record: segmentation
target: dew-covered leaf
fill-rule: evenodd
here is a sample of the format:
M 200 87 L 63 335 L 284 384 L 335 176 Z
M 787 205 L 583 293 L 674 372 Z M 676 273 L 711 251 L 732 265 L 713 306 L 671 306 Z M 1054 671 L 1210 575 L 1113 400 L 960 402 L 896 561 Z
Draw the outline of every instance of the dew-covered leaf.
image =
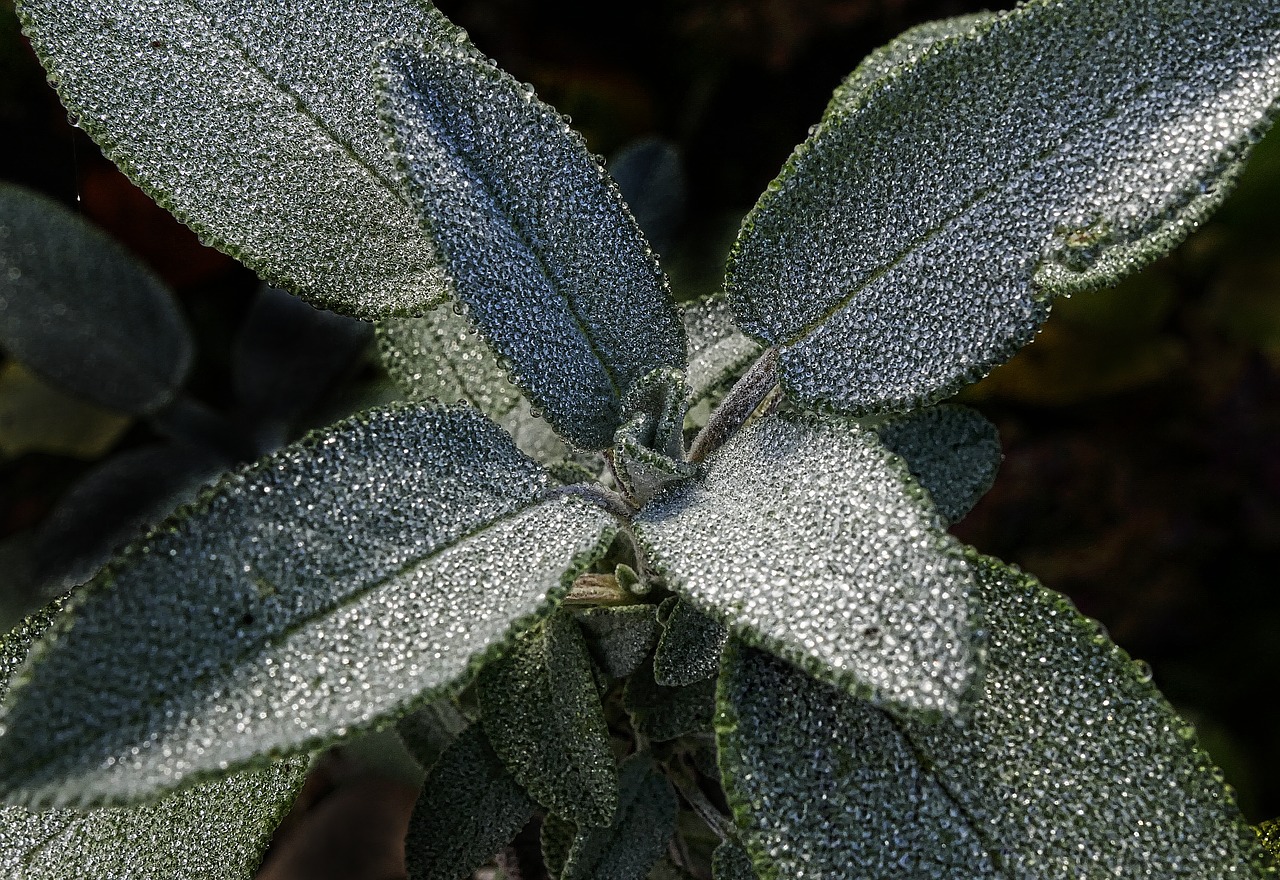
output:
M 155 274 L 116 242 L 62 205 L 32 191 L 0 184 L 0 348 L 48 381 L 100 405 L 131 414 L 151 413 L 167 403 L 185 380 L 193 358 L 193 344 L 185 321 L 171 292 Z
M 891 716 L 812 678 L 776 658 L 735 643 L 727 653 L 719 691 L 718 733 L 725 784 L 739 829 L 763 877 L 840 876 L 911 878 L 1040 877 L 1196 878 L 1266 876 L 1256 835 L 1244 822 L 1216 768 L 1195 743 L 1194 733 L 1150 683 L 1150 674 L 1107 639 L 1101 629 L 1032 579 L 993 560 L 974 556 L 973 563 L 990 638 L 982 690 L 963 723 L 947 718 L 933 724 Z
M 929 492 L 940 515 L 949 523 L 957 522 L 967 514 L 993 483 L 1002 458 L 998 434 L 995 426 L 974 409 L 954 405 L 940 405 L 892 417 L 874 427 L 885 447 L 904 458 L 911 472 Z
M 684 216 L 686 193 L 685 177 L 678 150 L 673 143 L 655 137 L 646 137 L 628 144 L 610 158 L 607 168 L 642 232 L 660 254 L 669 254 Z
M 572 614 L 564 610 L 549 617 L 541 630 L 532 631 L 519 638 L 505 656 L 484 666 L 477 681 L 482 723 L 491 743 L 513 775 L 540 804 L 580 826 L 608 826 L 618 806 L 618 779 L 608 730 L 596 688 L 587 644 Z
M 728 300 L 722 295 L 714 295 L 687 305 L 682 316 L 688 341 L 688 364 L 685 376 L 691 410 L 723 388 L 732 379 L 744 371 L 763 352 L 763 346 L 739 330 L 734 322 Z
M 1270 855 L 1277 868 L 1280 868 L 1280 820 L 1271 820 L 1262 823 L 1255 828 L 1262 848 Z
M 628 678 L 623 695 L 623 705 L 630 715 L 635 730 L 652 741 L 661 742 L 699 732 L 710 731 L 715 707 L 715 679 L 707 678 L 685 685 L 669 687 L 656 684 L 652 662 L 645 662 Z
M 630 416 L 615 434 L 613 449 L 614 471 L 624 490 L 637 506 L 642 506 L 668 485 L 693 477 L 697 466 L 685 459 L 683 434 L 686 394 L 682 372 L 662 367 L 652 372 L 633 385 L 623 404 L 623 412 Z
M 1225 198 L 1250 147 L 1267 128 L 1280 93 L 1280 9 L 1273 4 L 1230 0 L 1043 0 L 975 24 L 967 33 L 937 42 L 912 61 L 913 52 L 891 51 L 872 64 L 887 71 L 848 102 L 838 100 L 810 139 L 800 146 L 746 219 L 730 260 L 727 287 L 739 324 L 748 332 L 781 348 L 781 381 L 792 398 L 806 406 L 858 413 L 907 408 L 939 399 L 989 371 L 1034 337 L 1054 295 L 1105 286 L 1169 250 Z
M 743 638 L 796 663 L 818 677 L 902 708 L 929 712 L 956 712 L 975 679 L 976 653 L 969 603 L 972 578 L 955 541 L 946 535 L 928 497 L 897 458 L 885 450 L 872 430 L 837 420 L 781 414 L 744 428 L 710 460 L 705 477 L 671 489 L 636 516 L 637 537 L 672 590 Z
M 574 823 L 552 812 L 544 818 L 540 831 L 540 847 L 545 868 L 552 880 L 559 880 L 562 873 L 578 829 Z
M 472 322 L 448 305 L 441 305 L 418 318 L 394 318 L 379 322 L 376 329 L 382 361 L 389 374 L 412 400 L 467 401 L 508 430 L 523 452 L 540 461 L 547 462 L 564 459 L 570 450 L 542 418 L 534 415 L 528 402 L 518 388 L 512 384 L 492 351 L 476 331 Z
M 116 559 L 73 602 L 70 615 L 39 643 L 16 678 L 0 720 L 0 783 L 12 798 L 36 805 L 133 801 L 182 783 L 260 761 L 262 756 L 306 750 L 382 721 L 455 688 L 535 616 L 545 613 L 588 553 L 613 536 L 608 516 L 579 500 L 539 500 L 549 478 L 500 429 L 467 407 L 403 407 L 375 411 L 318 432 L 222 482 Z
M 288 810 L 304 779 L 307 763 L 302 757 L 275 763 L 257 772 L 236 774 L 213 783 L 186 789 L 142 806 L 81 812 L 63 808 L 34 813 L 21 806 L 0 806 L 0 873 L 14 880 L 66 880 L 70 878 L 130 878 L 134 880 L 173 880 L 179 876 L 212 880 L 248 880 L 254 875 L 276 827 Z M 32 643 L 49 627 L 62 603 L 61 599 L 33 615 L 0 640 L 0 699 L 4 698 L 8 680 L 28 652 Z
M 427 777 L 411 817 L 405 843 L 406 863 L 411 880 L 460 880 L 487 863 L 497 851 L 510 842 L 536 811 L 537 805 L 519 785 L 494 752 L 480 726 L 475 723 L 461 733 L 442 755 Z
M 719 621 L 701 612 L 683 600 L 673 597 L 663 623 L 663 629 L 654 657 L 654 678 L 658 684 L 671 687 L 684 685 L 715 676 L 719 669 L 720 654 L 728 637 L 728 631 Z
M 647 754 L 638 753 L 623 762 L 619 771 L 619 807 L 611 825 L 601 828 L 579 828 L 561 876 L 562 880 L 643 880 L 665 852 L 675 829 L 679 804 L 675 794 L 667 780 L 660 774 Z
M 722 842 L 713 853 L 712 866 L 712 880 L 758 880 L 749 855 L 738 841 L 730 839 Z
M 612 180 L 558 114 L 503 71 L 448 41 L 389 48 L 382 71 L 381 112 L 399 160 L 404 183 L 440 250 L 457 296 L 487 340 L 508 361 L 514 380 L 560 434 L 584 450 L 608 446 L 624 415 L 621 403 L 633 383 L 659 366 L 684 367 L 684 333 L 663 274 Z
M 584 632 L 591 655 L 605 673 L 614 678 L 623 678 L 631 674 L 650 653 L 658 642 L 660 628 L 657 618 L 657 605 L 642 604 L 617 607 L 603 607 L 591 608 L 579 613 L 577 619 Z
M 411 0 L 375 0 L 371 3 L 290 2 L 135 0 L 24 0 L 17 5 L 25 30 L 72 116 L 134 181 L 206 241 L 238 258 L 269 282 L 329 308 L 366 319 L 418 312 L 447 294 L 437 254 L 395 182 L 393 163 L 379 135 L 373 84 L 378 45 L 396 39 L 466 39 L 428 3 Z

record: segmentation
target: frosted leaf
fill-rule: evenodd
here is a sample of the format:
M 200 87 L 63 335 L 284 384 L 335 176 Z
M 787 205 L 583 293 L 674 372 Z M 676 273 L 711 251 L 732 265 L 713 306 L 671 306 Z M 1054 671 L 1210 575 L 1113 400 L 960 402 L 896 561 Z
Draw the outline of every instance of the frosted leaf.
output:
M 686 197 L 686 185 L 684 172 L 677 147 L 672 143 L 656 137 L 646 137 L 629 143 L 610 158 L 607 169 L 645 236 L 660 253 L 669 254 L 684 216 Z
M 542 462 L 561 460 L 570 455 L 570 450 L 543 419 L 533 414 L 527 400 L 509 380 L 507 374 L 468 318 L 447 305 L 442 305 L 417 318 L 392 318 L 378 323 L 376 329 L 382 361 L 392 379 L 414 400 L 466 401 L 507 429 L 523 452 Z
M 652 662 L 645 662 L 628 678 L 623 695 L 623 705 L 631 717 L 633 726 L 637 732 L 652 741 L 659 742 L 710 730 L 715 707 L 715 679 L 707 678 L 682 686 L 662 686 L 655 682 Z
M 946 534 L 926 495 L 898 458 L 885 451 L 872 430 L 841 421 L 785 415 L 759 421 L 736 435 L 709 462 L 705 477 L 670 489 L 636 516 L 636 531 L 641 544 L 672 590 L 743 638 L 801 666 L 817 677 L 909 710 L 933 713 L 958 711 L 975 678 L 976 651 L 969 610 L 970 574 L 956 542 Z
M 454 880 L 468 875 L 488 862 L 496 852 L 510 842 L 536 811 L 537 805 L 523 790 L 495 754 L 479 725 L 470 725 L 445 751 L 427 777 L 410 819 L 404 847 L 409 876 L 417 880 Z
M 929 492 L 940 515 L 950 523 L 957 522 L 968 513 L 993 483 L 1003 455 L 995 426 L 976 411 L 963 406 L 941 405 L 890 418 L 874 427 L 885 447 L 904 458 L 911 472 Z
M 758 880 L 750 857 L 738 841 L 729 839 L 722 842 L 713 853 L 712 866 L 712 880 Z
M 193 355 L 191 336 L 171 291 L 144 264 L 99 230 L 51 199 L 4 183 L 0 187 L 0 348 L 46 380 L 103 406 L 133 414 L 151 413 L 169 402 L 188 374 Z
M 392 160 L 382 144 L 375 109 L 373 80 L 377 46 L 390 39 L 464 39 L 463 34 L 427 3 L 416 0 L 375 0 L 369 3 L 263 0 L 23 0 L 17 6 L 26 32 L 70 113 L 135 182 L 209 243 L 235 256 L 272 284 L 298 294 L 319 305 L 366 319 L 416 312 L 442 299 L 446 292 L 435 251 L 394 181 Z
M 520 784 L 542 805 L 581 826 L 608 826 L 618 805 L 618 779 L 607 725 L 599 699 L 585 640 L 571 613 L 561 611 L 548 618 L 542 630 L 532 631 L 516 641 L 508 653 L 483 667 L 477 682 L 482 725 L 493 747 Z
M 738 826 L 763 876 L 901 878 L 1029 877 L 1068 880 L 1084 877 L 1192 878 L 1266 876 L 1255 834 L 1243 821 L 1220 774 L 1195 744 L 1194 733 L 1150 684 L 1150 676 L 1056 594 L 993 559 L 973 558 L 990 639 L 982 689 L 965 722 L 898 719 L 810 678 L 790 665 L 750 648 L 729 649 L 721 681 L 719 739 L 725 782 Z
M 633 415 L 616 431 L 613 448 L 614 471 L 626 492 L 637 506 L 642 506 L 668 485 L 690 478 L 696 471 L 696 465 L 685 460 L 683 433 L 686 395 L 682 372 L 663 368 L 653 371 L 634 384 L 624 400 L 623 411 Z
M 764 350 L 759 343 L 742 333 L 735 325 L 728 301 L 723 295 L 716 295 L 691 303 L 685 307 L 683 318 L 688 341 L 688 365 L 685 377 L 690 408 L 713 395 L 746 369 Z
M 679 804 L 670 784 L 656 769 L 648 753 L 636 753 L 622 763 L 619 772 L 620 801 L 616 817 L 609 827 L 579 829 L 561 876 L 562 880 L 643 880 L 665 852 L 675 829 Z
M 658 606 L 645 604 L 616 607 L 600 607 L 587 609 L 577 614 L 577 619 L 586 636 L 591 655 L 602 670 L 610 677 L 623 678 L 631 674 L 657 645 L 660 629 L 656 614 Z
M 253 877 L 278 823 L 288 811 L 302 783 L 308 763 L 303 758 L 275 763 L 257 772 L 231 775 L 217 782 L 190 788 L 143 806 L 103 809 L 85 813 L 63 808 L 34 813 L 21 806 L 0 806 L 0 875 L 15 880 L 66 880 L 73 877 L 163 880 L 185 877 L 213 880 L 248 880 Z M 62 604 L 60 600 L 33 615 L 0 640 L 0 700 L 4 697 L 10 675 L 18 668 L 34 640 L 47 629 Z
M 565 498 L 538 503 L 549 478 L 516 450 L 502 430 L 468 408 L 401 407 L 373 411 L 310 436 L 220 483 L 123 554 L 78 595 L 67 618 L 36 648 L 16 679 L 0 720 L 0 779 L 11 798 L 35 805 L 134 801 L 186 782 L 261 761 L 263 756 L 306 750 L 378 723 L 456 687 L 567 586 L 577 556 L 612 538 L 611 519 L 585 502 Z
M 550 812 L 543 820 L 540 833 L 540 847 L 545 867 L 552 880 L 559 880 L 577 832 L 576 826 L 570 821 Z
M 503 71 L 446 41 L 437 41 L 420 48 L 392 47 L 386 53 L 380 97 L 381 113 L 400 162 L 404 184 L 443 255 L 445 269 L 476 326 L 508 365 L 513 379 L 562 436 L 583 449 L 607 447 L 624 416 L 621 403 L 633 383 L 659 366 L 684 367 L 684 335 L 662 273 L 615 185 L 559 115 Z
M 797 150 L 746 219 L 730 260 L 726 285 L 740 327 L 781 349 L 781 382 L 792 398 L 808 407 L 859 413 L 908 408 L 939 399 L 989 371 L 1034 337 L 1054 295 L 1107 285 L 1172 248 L 1226 196 L 1246 154 L 1270 123 L 1280 91 L 1280 6 L 1241 0 L 1043 0 L 982 22 L 966 34 L 941 41 L 910 63 L 892 69 L 846 107 L 838 106 Z
M 673 597 L 663 629 L 654 658 L 654 676 L 657 683 L 666 686 L 678 686 L 713 677 L 719 670 L 720 653 L 728 637 L 727 629 L 717 620 L 700 612 L 687 602 Z

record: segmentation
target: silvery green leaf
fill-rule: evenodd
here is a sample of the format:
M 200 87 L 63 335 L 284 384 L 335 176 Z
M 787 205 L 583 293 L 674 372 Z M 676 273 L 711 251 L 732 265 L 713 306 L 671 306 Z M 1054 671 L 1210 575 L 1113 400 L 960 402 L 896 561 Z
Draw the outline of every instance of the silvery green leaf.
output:
M 940 515 L 951 524 L 965 516 L 991 486 L 1003 456 L 996 427 L 974 409 L 954 405 L 940 405 L 889 418 L 874 427 L 885 447 L 904 458 L 911 472 L 929 492 Z
M 528 402 L 518 388 L 511 383 L 507 374 L 468 318 L 448 305 L 441 305 L 417 318 L 392 318 L 378 323 L 376 329 L 382 361 L 390 375 L 412 400 L 467 401 L 508 430 L 525 453 L 540 461 L 549 462 L 565 459 L 571 451 L 543 419 L 533 414 Z
M 599 607 L 587 609 L 577 614 L 577 619 L 584 632 L 591 655 L 606 675 L 615 678 L 623 678 L 631 674 L 657 645 L 660 629 L 657 618 L 657 606 L 645 604 L 614 607 Z
M 647 137 L 631 142 L 610 158 L 607 168 L 643 233 L 660 254 L 669 254 L 683 218 L 686 198 L 685 177 L 678 150 L 674 144 L 656 137 Z
M 0 873 L 14 880 L 66 880 L 70 878 L 130 878 L 134 880 L 172 880 L 181 876 L 211 880 L 248 880 L 254 875 L 278 823 L 289 809 L 303 781 L 307 764 L 305 758 L 277 762 L 257 772 L 234 774 L 216 782 L 179 791 L 150 804 L 128 808 L 113 808 L 82 812 L 63 808 L 34 813 L 21 806 L 0 806 Z M 33 615 L 0 640 L 0 700 L 4 697 L 10 675 L 19 667 L 31 645 L 50 625 L 62 603 L 61 599 Z
M 394 180 L 393 164 L 379 137 L 373 86 L 376 47 L 387 40 L 433 38 L 465 42 L 465 36 L 425 1 L 383 0 L 362 4 L 238 0 L 179 3 L 168 0 L 25 0 L 17 5 L 24 28 L 71 114 L 133 180 L 207 242 L 235 256 L 268 281 L 322 306 L 366 319 L 418 312 L 446 294 L 435 251 Z
M 0 186 L 0 348 L 46 380 L 103 406 L 133 414 L 151 413 L 168 403 L 185 380 L 193 358 L 193 341 L 172 293 L 156 275 L 121 246 L 62 205 L 34 192 L 6 184 Z
M 618 779 L 607 726 L 597 692 L 586 642 L 572 615 L 565 610 L 548 617 L 542 629 L 527 633 L 502 657 L 484 666 L 477 680 L 482 725 L 495 750 L 520 784 L 543 806 L 580 826 L 607 826 L 613 818 L 618 805 Z
M 670 687 L 688 684 L 715 676 L 719 669 L 720 654 L 728 637 L 728 631 L 719 621 L 699 611 L 687 602 L 674 597 L 666 601 L 671 602 L 654 657 L 654 678 L 658 684 Z
M 903 709 L 930 713 L 958 711 L 976 677 L 977 651 L 969 607 L 972 578 L 956 542 L 947 535 L 928 498 L 899 459 L 883 448 L 873 431 L 850 422 L 781 414 L 749 425 L 709 459 L 705 476 L 669 490 L 636 516 L 635 531 L 651 562 L 673 591 L 744 639 L 796 663 L 821 679 Z
M 750 857 L 739 842 L 730 839 L 722 842 L 713 853 L 712 868 L 712 874 L 713 880 L 758 880 Z
M 615 434 L 613 447 L 614 471 L 627 494 L 637 506 L 642 506 L 668 485 L 692 477 L 697 466 L 685 459 L 683 429 L 687 395 L 681 372 L 667 368 L 660 368 L 643 377 L 633 385 L 623 402 L 623 412 L 630 416 Z
M 455 880 L 467 876 L 490 860 L 497 851 L 510 842 L 536 811 L 537 805 L 512 777 L 494 751 L 478 724 L 473 724 L 461 733 L 442 755 L 427 777 L 410 819 L 405 845 L 406 864 L 411 880 Z
M 685 376 L 690 410 L 712 396 L 748 367 L 764 349 L 759 343 L 742 333 L 734 323 L 728 300 L 722 295 L 715 295 L 689 304 L 684 308 L 683 319 L 688 341 L 688 365 Z
M 730 647 L 720 685 L 719 744 L 726 788 L 740 832 L 762 876 L 852 876 L 875 878 L 1094 877 L 1187 878 L 1267 876 L 1257 839 L 1207 755 L 1196 747 L 1193 728 L 1178 716 L 1150 683 L 1150 675 L 1059 596 L 998 561 L 974 556 L 973 563 L 990 638 L 982 689 L 965 720 L 945 718 L 933 724 L 891 716 L 757 650 Z
M 442 254 L 447 273 L 476 326 L 508 365 L 514 380 L 561 435 L 584 450 L 607 447 L 625 415 L 621 405 L 632 384 L 658 367 L 684 367 L 684 333 L 662 272 L 611 179 L 557 113 L 503 71 L 447 40 L 390 47 L 382 69 L 380 106 L 405 185 Z
M 401 406 L 366 413 L 318 433 L 228 478 L 116 559 L 76 599 L 17 675 L 0 719 L 0 783 L 12 799 L 35 805 L 87 804 L 142 799 L 169 788 L 264 760 L 264 756 L 307 750 L 386 720 L 453 689 L 548 606 L 582 562 L 576 558 L 613 537 L 609 517 L 581 500 L 540 500 L 549 477 L 517 451 L 503 431 L 470 409 Z
M 675 829 L 679 804 L 675 794 L 667 780 L 658 772 L 648 754 L 636 753 L 622 763 L 619 772 L 620 799 L 617 813 L 611 825 L 603 828 L 580 828 L 571 849 L 560 880 L 643 880 L 665 852 Z
M 838 106 L 797 150 L 746 219 L 729 263 L 727 287 L 740 327 L 781 349 L 781 382 L 792 398 L 808 407 L 860 413 L 909 408 L 939 399 L 991 370 L 1034 336 L 1055 295 L 1107 285 L 1169 250 L 1225 198 L 1251 146 L 1269 125 L 1280 89 L 1280 9 L 1273 3 L 1242 0 L 1041 0 L 985 21 L 890 70 L 847 107 Z
M 715 679 L 707 678 L 686 685 L 669 687 L 656 684 L 652 662 L 645 662 L 638 667 L 628 679 L 623 693 L 623 705 L 630 715 L 635 730 L 652 741 L 661 742 L 703 731 L 710 731 L 715 707 Z
M 540 847 L 544 865 L 552 880 L 559 880 L 562 873 L 575 837 L 577 833 L 577 829 L 573 822 L 550 812 L 543 820 L 540 832 Z

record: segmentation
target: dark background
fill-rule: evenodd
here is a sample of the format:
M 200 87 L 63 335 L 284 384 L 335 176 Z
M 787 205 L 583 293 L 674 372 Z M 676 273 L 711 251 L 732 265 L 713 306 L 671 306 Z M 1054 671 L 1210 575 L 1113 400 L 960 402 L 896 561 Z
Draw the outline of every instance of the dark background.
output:
M 1064 300 L 1035 344 L 963 396 L 999 425 L 1007 457 L 994 489 L 955 531 L 976 547 L 1025 567 L 1100 621 L 1133 656 L 1148 660 L 1169 700 L 1194 721 L 1252 821 L 1280 816 L 1280 715 L 1272 706 L 1280 676 L 1280 606 L 1273 567 L 1280 554 L 1280 146 L 1273 137 L 1262 145 L 1238 192 L 1220 213 L 1177 251 L 1116 291 Z M 476 44 L 574 120 L 594 151 L 608 155 L 637 137 L 657 134 L 680 145 L 689 182 L 686 219 L 678 243 L 663 259 L 682 298 L 715 289 L 721 262 L 741 217 L 819 115 L 832 89 L 866 52 L 918 21 L 980 8 L 983 4 L 921 0 L 767 0 L 655 2 L 614 6 L 610 23 L 575 4 L 529 0 L 441 0 L 439 7 L 469 30 Z M 44 190 L 103 226 L 158 271 L 176 290 L 199 339 L 198 360 L 189 389 L 213 409 L 228 404 L 231 343 L 257 287 L 252 273 L 205 247 L 127 182 L 67 120 L 18 33 L 9 0 L 0 1 L 0 177 Z M 0 458 L 0 535 L 22 540 L 98 456 L 150 442 L 153 429 L 137 422 L 92 454 L 70 455 L 36 451 Z M 342 381 L 369 384 L 376 368 L 362 361 L 345 372 Z

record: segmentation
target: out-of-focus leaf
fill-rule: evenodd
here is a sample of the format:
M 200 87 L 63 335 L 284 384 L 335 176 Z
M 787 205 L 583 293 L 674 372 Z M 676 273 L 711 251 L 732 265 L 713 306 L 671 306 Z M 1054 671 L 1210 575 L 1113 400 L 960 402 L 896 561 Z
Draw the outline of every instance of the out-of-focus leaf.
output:
M 669 254 L 684 217 L 686 194 L 685 176 L 676 145 L 659 138 L 649 137 L 629 143 L 608 161 L 607 169 L 645 236 L 660 254 Z
M 257 772 L 236 774 L 219 781 L 177 792 L 148 805 L 80 812 L 64 808 L 32 813 L 22 806 L 0 806 L 0 873 L 15 880 L 66 880 L 70 878 L 130 878 L 134 880 L 173 880 L 179 876 L 215 880 L 249 880 L 255 873 L 277 824 L 286 814 L 304 779 L 307 763 L 303 757 L 277 762 Z M 33 615 L 0 640 L 0 700 L 4 697 L 8 681 L 38 637 L 48 628 L 62 604 L 60 600 Z
M 407 749 L 425 770 L 430 770 L 444 752 L 468 726 L 467 718 L 460 712 L 453 698 L 447 697 L 432 702 L 401 718 L 396 725 L 396 730 Z
M 1161 697 L 1144 670 L 1057 595 L 995 560 L 973 556 L 978 592 L 991 634 L 982 691 L 964 721 L 946 718 L 934 724 L 893 717 L 814 679 L 763 652 L 737 645 L 727 652 L 720 684 L 718 727 L 722 771 L 736 822 L 762 876 L 851 876 L 871 878 L 1078 877 L 1186 878 L 1266 876 L 1261 849 L 1207 755 L 1196 747 L 1194 731 Z
M 972 577 L 956 542 L 945 533 L 929 499 L 898 458 L 883 448 L 874 432 L 850 422 L 781 414 L 758 422 L 738 433 L 708 461 L 706 476 L 669 490 L 635 517 L 637 538 L 673 591 L 741 637 L 798 664 L 817 677 L 902 709 L 932 713 L 958 711 L 976 680 L 978 653 L 969 606 Z
M 660 367 L 684 367 L 684 331 L 660 269 L 611 179 L 561 117 L 505 72 L 445 39 L 389 48 L 382 71 L 380 109 L 399 160 L 403 180 L 443 256 L 445 268 L 476 326 L 509 366 L 513 378 L 561 435 L 585 450 L 607 447 L 625 415 L 621 405 L 634 382 Z
M 132 422 L 130 417 L 71 396 L 30 373 L 21 364 L 11 361 L 0 367 L 0 454 L 14 457 L 30 452 L 40 452 L 90 459 L 101 457 L 119 440 Z
M 467 876 L 490 860 L 496 851 L 510 842 L 536 811 L 537 805 L 519 785 L 494 752 L 479 725 L 473 724 L 461 733 L 443 754 L 427 777 L 411 817 L 405 843 L 407 867 L 411 880 L 455 880 Z
M 377 129 L 373 82 L 377 47 L 388 40 L 437 38 L 470 50 L 464 35 L 429 4 L 410 0 L 379 0 L 366 4 L 248 0 L 144 3 L 137 0 L 23 0 L 17 5 L 26 33 L 70 112 L 84 129 L 135 182 L 206 241 L 242 261 L 269 282 L 324 306 L 365 319 L 413 313 L 440 301 L 446 292 L 436 253 L 394 180 L 393 165 Z
M 1262 823 L 1255 828 L 1261 845 L 1269 855 L 1280 869 L 1280 820 L 1271 820 Z
M 678 807 L 677 798 L 666 779 L 656 770 L 650 757 L 643 753 L 632 756 L 622 763 L 619 773 L 620 804 L 612 824 L 603 828 L 580 828 L 572 846 L 562 875 L 562 880 L 643 880 L 662 856 L 675 829 Z
M 630 713 L 635 730 L 652 741 L 660 742 L 703 731 L 710 731 L 715 707 L 715 679 L 707 678 L 684 686 L 668 687 L 655 683 L 652 663 L 645 662 L 628 678 L 623 697 L 624 708 Z
M 1270 124 L 1280 92 L 1280 11 L 1271 4 L 1214 0 L 1044 0 L 992 18 L 883 74 L 847 107 L 838 105 L 794 154 L 749 215 L 730 261 L 726 285 L 740 325 L 752 334 L 782 348 L 780 380 L 791 397 L 806 406 L 859 413 L 908 408 L 940 399 L 1002 362 L 1034 336 L 1055 295 L 1106 286 L 1169 250 L 1224 200 L 1249 150 Z
M 996 427 L 975 410 L 959 406 L 941 405 L 890 418 L 874 427 L 885 447 L 904 458 L 911 472 L 929 492 L 940 515 L 949 523 L 956 523 L 968 513 L 993 483 L 1003 456 Z
M 577 619 L 586 636 L 586 641 L 592 657 L 606 674 L 615 678 L 623 678 L 631 674 L 654 648 L 658 641 L 660 629 L 657 619 L 657 606 L 645 604 L 616 607 L 603 607 L 591 608 L 579 613 Z
M 542 630 L 527 633 L 501 658 L 484 666 L 477 681 L 482 724 L 496 751 L 521 785 L 542 805 L 580 826 L 608 826 L 618 806 L 618 779 L 606 723 L 597 692 L 585 640 L 570 612 L 559 612 L 547 619 Z
M 740 843 L 730 839 L 722 842 L 713 853 L 712 868 L 712 874 L 713 880 L 758 880 L 750 857 Z
M 671 687 L 684 685 L 715 676 L 719 669 L 720 654 L 728 637 L 728 631 L 719 621 L 701 612 L 685 601 L 673 597 L 668 609 L 654 659 L 654 678 L 658 684 Z
M 10 185 L 0 185 L 0 347 L 51 383 L 105 407 L 131 414 L 151 413 L 168 402 L 186 378 L 193 358 L 193 342 L 173 295 L 154 273 L 114 241 L 60 204 L 34 192 Z
M 37 646 L 11 687 L 0 738 L 0 781 L 12 800 L 39 805 L 138 800 L 174 786 L 262 761 L 264 756 L 315 748 L 459 687 L 480 663 L 548 608 L 583 561 L 613 536 L 608 516 L 579 499 L 539 501 L 549 477 L 517 451 L 500 429 L 469 408 L 397 407 L 365 414 L 310 437 L 225 480 L 112 562 L 76 599 L 67 617 Z

